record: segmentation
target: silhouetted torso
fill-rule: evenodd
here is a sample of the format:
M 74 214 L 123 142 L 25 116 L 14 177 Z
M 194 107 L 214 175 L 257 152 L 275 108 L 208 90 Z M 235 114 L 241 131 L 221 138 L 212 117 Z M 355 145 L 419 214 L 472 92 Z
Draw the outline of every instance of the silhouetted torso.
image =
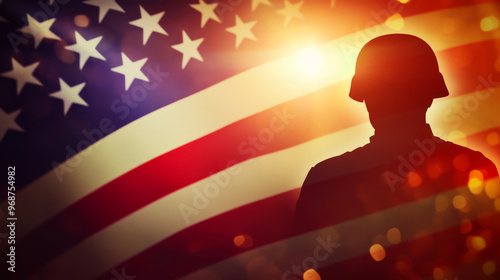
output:
M 485 179 L 498 176 L 495 165 L 480 153 L 433 136 L 429 126 L 425 126 L 420 129 L 416 129 L 415 137 L 395 137 L 391 139 L 382 139 L 376 134 L 370 138 L 370 143 L 364 146 L 339 156 L 330 158 L 319 163 L 310 170 L 301 190 L 300 197 L 297 203 L 294 219 L 294 227 L 300 231 L 330 225 L 433 195 L 455 188 L 467 186 L 470 171 L 479 170 L 483 175 Z M 413 173 L 408 177 L 409 172 Z

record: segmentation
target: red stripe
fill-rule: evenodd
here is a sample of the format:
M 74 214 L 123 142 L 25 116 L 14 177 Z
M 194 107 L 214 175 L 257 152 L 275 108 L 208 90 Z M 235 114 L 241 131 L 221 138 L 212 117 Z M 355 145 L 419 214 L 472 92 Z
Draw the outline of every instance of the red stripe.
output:
M 248 204 L 197 224 L 164 240 L 121 264 L 117 267 L 127 267 L 127 270 L 134 271 L 136 276 L 145 279 L 155 279 L 155 275 L 168 275 L 172 278 L 180 277 L 196 270 L 246 251 L 255 248 L 290 237 L 294 235 L 289 229 L 289 224 L 299 193 L 299 188 L 291 191 Z M 377 197 L 377 203 L 370 205 L 355 199 L 349 199 L 344 192 L 343 199 L 352 211 L 339 211 L 338 223 L 401 205 L 413 201 L 415 196 L 422 198 L 434 195 L 449 190 L 450 186 L 438 185 L 426 192 L 410 188 L 409 196 L 397 196 L 401 200 L 391 199 L 396 196 L 392 194 L 384 199 L 379 190 L 372 189 L 372 193 L 365 194 L 369 197 Z M 246 234 L 252 237 L 254 245 L 250 248 L 238 248 L 233 243 L 233 237 Z M 500 133 L 500 126 L 495 129 L 468 136 L 468 141 L 472 143 L 483 143 L 490 132 Z M 100 279 L 104 280 L 110 275 L 103 275 Z M 363 203 L 359 208 L 351 206 Z M 344 207 L 339 205 L 340 210 Z M 314 230 L 315 228 L 303 230 Z M 500 157 L 500 152 L 496 152 Z
M 23 262 L 38 267 L 75 244 L 123 217 L 172 192 L 226 168 L 228 163 L 242 162 L 254 156 L 258 156 L 278 151 L 333 132 L 362 123 L 366 120 L 359 115 L 349 119 L 332 117 L 332 108 L 337 101 L 331 87 L 318 92 L 299 98 L 239 121 L 150 161 L 134 169 L 90 194 L 68 208 L 31 233 L 19 246 L 19 251 L 24 253 Z M 272 142 L 264 144 L 262 150 L 255 149 L 256 155 L 238 153 L 238 145 L 244 141 L 249 142 L 248 137 L 257 135 L 264 128 L 269 128 L 271 119 L 277 119 L 275 110 L 282 111 L 284 107 L 288 113 L 296 114 L 296 118 L 292 119 L 283 131 L 274 133 Z M 500 74 L 495 72 L 492 65 L 477 65 L 478 58 L 466 67 L 470 75 L 463 78 L 471 80 L 471 88 L 463 88 L 460 94 L 476 89 L 476 76 L 494 72 L 493 80 L 500 80 Z M 448 52 L 455 52 L 460 48 L 473 50 L 482 49 L 478 56 L 492 57 L 495 53 L 496 40 L 463 46 L 442 52 L 444 58 Z M 350 116 L 349 106 L 337 106 L 334 111 L 336 115 Z

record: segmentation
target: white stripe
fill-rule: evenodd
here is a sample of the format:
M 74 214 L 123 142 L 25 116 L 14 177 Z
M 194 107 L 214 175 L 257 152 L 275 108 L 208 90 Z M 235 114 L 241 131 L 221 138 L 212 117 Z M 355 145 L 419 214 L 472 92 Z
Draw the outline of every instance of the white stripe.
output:
M 97 233 L 56 258 L 47 267 L 48 273 L 57 279 L 64 279 L 71 274 L 72 279 L 91 279 L 117 265 L 122 261 L 136 254 L 185 228 L 204 220 L 243 205 L 296 188 L 300 186 L 309 168 L 326 156 L 324 151 L 329 151 L 332 156 L 365 143 L 372 132 L 368 124 L 363 124 L 343 131 L 307 142 L 301 145 L 246 161 L 233 168 L 238 174 L 230 176 L 229 184 L 220 190 L 218 195 L 210 199 L 208 205 L 200 210 L 198 214 L 191 216 L 188 224 L 180 212 L 181 205 L 188 205 L 193 207 L 197 191 L 204 192 L 204 188 L 211 184 L 216 177 L 229 172 L 229 169 L 220 172 L 177 191 L 148 205 Z M 91 256 L 106 256 L 106 258 L 95 258 Z M 85 262 L 77 262 L 80 260 L 84 258 Z M 82 278 L 73 278 L 77 275 Z
M 192 225 L 244 205 L 275 195 L 300 187 L 309 168 L 321 160 L 361 146 L 366 143 L 373 130 L 367 122 L 281 151 L 248 160 L 181 189 L 148 205 L 97 233 L 60 256 L 49 264 L 47 268 L 51 273 L 55 273 L 62 278 L 76 271 L 84 278 L 92 278 L 117 265 L 121 262 L 139 253 L 145 249 Z M 436 106 L 446 108 L 462 102 L 462 98 L 452 98 Z M 197 212 L 186 219 L 181 213 L 180 208 L 186 205 Z M 500 102 L 500 96 L 494 96 L 496 102 L 489 102 L 490 110 L 494 110 Z M 226 187 L 217 182 L 217 178 L 230 178 Z M 200 196 L 205 197 L 206 205 L 196 206 Z M 488 125 L 499 125 L 500 119 L 493 123 L 484 123 L 482 129 L 489 129 Z M 211 198 L 212 186 L 217 186 L 218 193 Z M 92 256 L 106 254 L 106 260 L 92 258 Z M 362 107 L 353 107 L 353 113 L 361 113 Z M 79 259 L 86 259 L 85 264 L 75 261 Z M 478 127 L 470 127 L 470 130 L 480 131 Z M 141 233 L 129 229 L 140 228 Z M 343 106 L 344 100 L 336 106 Z
M 300 55 L 292 55 L 251 69 L 175 103 L 154 112 L 132 123 L 110 135 L 77 156 L 82 158 L 81 163 L 72 169 L 72 173 L 65 173 L 63 182 L 59 182 L 53 170 L 18 193 L 18 202 L 23 205 L 30 205 L 30 208 L 20 208 L 17 215 L 24 220 L 18 229 L 18 238 L 22 238 L 31 230 L 74 202 L 121 175 L 147 161 L 236 121 L 266 109 L 326 87 L 351 77 L 353 72 L 353 57 L 347 57 L 342 54 L 342 49 L 347 45 L 357 49 L 365 43 L 359 40 L 359 34 L 353 34 L 318 46 L 325 59 L 325 70 L 314 78 L 306 77 L 297 71 Z M 404 32 L 415 34 L 430 42 L 437 42 L 433 45 L 435 52 L 468 43 L 483 41 L 500 36 L 497 32 L 478 32 L 474 29 L 461 30 L 460 34 L 448 35 L 436 34 L 436 26 L 440 23 L 443 16 L 460 19 L 469 15 L 472 7 L 463 7 L 406 18 Z M 499 3 L 476 5 L 477 12 L 495 10 Z M 377 33 L 368 33 L 372 37 L 393 32 L 382 25 Z M 193 112 L 203 113 L 201 117 Z M 480 19 L 482 15 L 478 14 L 476 19 Z M 240 90 L 236 95 L 234 89 Z

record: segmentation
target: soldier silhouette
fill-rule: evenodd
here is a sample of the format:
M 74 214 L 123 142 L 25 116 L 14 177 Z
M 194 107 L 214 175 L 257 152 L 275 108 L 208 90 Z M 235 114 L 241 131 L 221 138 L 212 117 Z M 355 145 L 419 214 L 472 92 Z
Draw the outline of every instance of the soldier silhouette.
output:
M 481 173 L 484 181 L 499 177 L 495 165 L 481 153 L 435 137 L 426 121 L 426 113 L 434 98 L 441 98 L 449 95 L 444 79 L 439 71 L 437 59 L 431 47 L 418 37 L 405 34 L 390 34 L 373 39 L 362 48 L 358 57 L 349 95 L 354 101 L 365 102 L 371 123 L 375 131 L 368 144 L 352 151 L 320 162 L 310 170 L 301 189 L 292 224 L 296 232 L 301 233 L 337 224 L 396 207 L 453 190 L 467 187 L 472 172 Z M 363 276 L 375 276 L 376 262 L 368 255 L 364 269 L 354 265 L 339 264 L 333 268 L 320 270 L 320 275 L 340 279 L 358 279 Z M 391 226 L 403 229 L 410 223 L 435 219 L 434 215 L 411 213 L 405 221 L 392 222 Z M 386 261 L 384 267 L 374 279 L 402 279 L 388 273 L 397 264 Z M 443 264 L 453 262 L 452 258 L 436 260 L 428 256 L 425 261 Z M 431 246 L 428 253 L 432 256 L 437 256 L 442 248 L 438 246 Z M 433 276 L 431 267 L 417 271 L 423 276 Z M 450 239 L 466 237 L 458 229 L 456 234 L 450 232 Z M 416 267 L 420 257 L 409 255 Z M 461 212 L 451 206 L 456 217 L 460 218 Z M 455 256 L 461 256 L 458 248 Z M 339 242 L 344 247 L 341 236 Z M 380 232 L 372 232 L 374 236 Z

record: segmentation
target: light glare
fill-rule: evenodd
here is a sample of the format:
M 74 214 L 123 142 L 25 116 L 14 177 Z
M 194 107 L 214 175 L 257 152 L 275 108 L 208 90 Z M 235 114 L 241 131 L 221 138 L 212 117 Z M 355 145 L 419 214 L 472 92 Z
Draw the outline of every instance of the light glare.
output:
M 318 75 L 323 69 L 323 56 L 318 50 L 313 48 L 303 50 L 300 54 L 299 61 L 299 67 L 301 72 L 306 76 L 312 77 Z

